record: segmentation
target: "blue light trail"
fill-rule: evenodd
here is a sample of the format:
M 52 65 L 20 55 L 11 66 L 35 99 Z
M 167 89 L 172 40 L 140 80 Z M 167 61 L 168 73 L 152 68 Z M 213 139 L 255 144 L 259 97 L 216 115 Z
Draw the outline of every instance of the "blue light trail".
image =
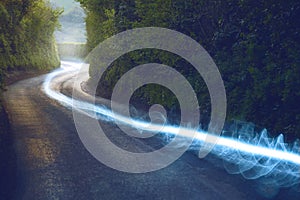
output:
M 146 131 L 163 133 L 168 140 L 179 134 L 182 138 L 182 144 L 177 145 L 184 145 L 184 138 L 195 138 L 191 149 L 199 148 L 204 142 L 208 142 L 216 143 L 211 153 L 224 160 L 224 166 L 229 173 L 236 174 L 240 174 L 248 179 L 257 179 L 261 178 L 266 184 L 271 184 L 277 187 L 289 187 L 300 183 L 300 150 L 299 139 L 292 145 L 285 144 L 283 138 L 283 134 L 274 139 L 268 137 L 266 130 L 259 134 L 251 138 L 245 139 L 241 133 L 237 138 L 232 138 L 210 134 L 202 130 L 198 130 L 195 137 L 194 136 L 194 130 L 178 126 L 153 124 L 140 120 L 128 118 L 114 113 L 109 109 L 102 105 L 95 105 L 91 103 L 74 99 L 63 94 L 52 86 L 56 84 L 61 84 L 59 77 L 64 75 L 75 76 L 79 71 L 81 67 L 81 63 L 76 63 L 62 62 L 61 68 L 47 75 L 43 85 L 44 92 L 51 98 L 56 100 L 68 108 L 73 108 L 94 118 L 113 122 L 117 121 L 140 130 Z

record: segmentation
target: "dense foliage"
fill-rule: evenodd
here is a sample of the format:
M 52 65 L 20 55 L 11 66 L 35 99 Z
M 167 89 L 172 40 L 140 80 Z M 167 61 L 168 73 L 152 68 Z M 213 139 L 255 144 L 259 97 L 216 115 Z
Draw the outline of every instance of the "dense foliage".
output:
M 78 0 L 87 12 L 86 22 L 89 50 L 93 49 L 98 43 L 114 34 L 131 28 L 151 26 L 165 27 L 179 31 L 190 36 L 204 46 L 214 59 L 221 72 L 225 84 L 228 101 L 227 119 L 238 119 L 253 122 L 270 130 L 274 133 L 286 133 L 291 138 L 300 136 L 300 107 L 298 103 L 300 99 L 300 19 L 300 2 L 296 0 L 288 0 L 284 1 L 272 0 L 267 1 L 261 0 L 254 1 L 246 0 L 131 0 L 113 1 L 109 0 Z M 115 83 L 123 73 L 138 64 L 153 62 L 163 63 L 172 66 L 182 73 L 190 81 L 198 95 L 201 107 L 202 123 L 208 123 L 210 109 L 209 96 L 205 84 L 189 64 L 172 54 L 155 50 L 145 50 L 132 52 L 118 59 L 106 73 L 106 77 L 99 83 L 99 94 L 108 98 Z M 179 110 L 175 98 L 169 91 L 156 85 L 149 85 L 136 92 L 136 98 L 149 104 L 160 103 L 172 110 Z M 91 68 L 98 68 L 94 64 Z
M 0 83 L 2 83 L 4 74 L 7 70 L 25 69 L 49 69 L 59 65 L 59 60 L 55 44 L 53 33 L 58 26 L 58 17 L 62 11 L 57 10 L 53 10 L 49 2 L 42 0 L 0 0 L 0 19 L 1 23 L 0 30 Z

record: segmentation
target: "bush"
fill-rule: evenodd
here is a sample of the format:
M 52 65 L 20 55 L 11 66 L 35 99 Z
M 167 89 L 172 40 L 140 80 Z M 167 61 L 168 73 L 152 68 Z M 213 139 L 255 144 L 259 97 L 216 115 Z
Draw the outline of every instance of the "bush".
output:
M 42 0 L 12 0 L 8 1 L 0 1 L 0 18 L 1 22 L 0 33 L 0 82 L 3 83 L 3 77 L 6 70 L 31 69 L 50 69 L 59 66 L 59 59 L 53 34 L 55 30 L 59 25 L 58 18 L 61 13 L 61 10 L 53 10 L 49 2 Z
M 214 59 L 221 72 L 226 87 L 228 102 L 227 120 L 235 119 L 251 121 L 260 126 L 264 126 L 274 133 L 287 133 L 289 138 L 300 137 L 300 107 L 298 103 L 300 99 L 299 89 L 300 85 L 300 20 L 300 1 L 288 0 L 283 2 L 274 0 L 266 1 L 262 0 L 252 1 L 230 0 L 221 1 L 217 0 L 210 1 L 200 0 L 164 0 L 143 0 L 115 1 L 89 0 L 78 0 L 86 9 L 88 13 L 87 23 L 88 41 L 90 49 L 111 35 L 131 28 L 153 26 L 164 27 L 179 31 L 190 36 L 204 46 Z M 108 98 L 116 82 L 130 68 L 142 63 L 155 62 L 166 64 L 174 67 L 186 77 L 194 87 L 201 105 L 201 113 L 204 118 L 209 118 L 210 109 L 209 96 L 205 84 L 201 79 L 185 61 L 166 52 L 159 52 L 146 50 L 133 52 L 118 59 L 105 74 L 106 76 L 99 85 L 99 91 L 106 90 L 105 94 Z M 173 97 L 161 88 L 154 86 L 149 86 L 142 89 L 138 92 L 139 100 L 149 104 L 158 103 L 165 104 L 169 110 L 174 106 L 178 109 Z M 91 64 L 91 73 L 98 70 L 98 64 Z M 108 15 L 105 11 L 109 9 L 115 16 Z M 161 96 L 169 96 L 168 100 L 160 97 Z

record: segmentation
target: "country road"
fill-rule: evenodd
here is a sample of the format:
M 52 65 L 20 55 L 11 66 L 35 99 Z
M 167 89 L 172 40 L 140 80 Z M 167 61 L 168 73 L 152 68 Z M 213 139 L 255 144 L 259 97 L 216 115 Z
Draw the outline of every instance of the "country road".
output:
M 16 190 L 13 195 L 15 199 L 24 199 L 28 200 L 39 199 L 70 199 L 74 200 L 85 199 L 191 199 L 265 199 L 258 191 L 259 185 L 254 181 L 245 180 L 239 175 L 230 175 L 217 163 L 212 163 L 213 158 L 209 159 L 200 159 L 192 153 L 186 153 L 179 159 L 169 166 L 158 171 L 141 174 L 132 174 L 117 171 L 104 165 L 94 158 L 85 148 L 80 140 L 75 127 L 72 115 L 72 111 L 51 99 L 41 90 L 45 75 L 37 77 L 21 81 L 8 87 L 8 91 L 4 93 L 4 105 L 8 113 L 11 126 L 11 135 L 16 156 L 17 167 L 16 172 Z M 118 138 L 117 142 L 125 144 L 131 149 L 130 145 L 136 145 L 127 137 L 122 137 L 121 130 L 109 122 L 101 122 L 102 126 L 114 137 Z M 275 199 L 292 199 L 297 197 L 290 194 L 289 189 L 279 191 Z M 63 89 L 71 79 L 60 81 L 58 90 Z M 149 147 L 146 143 L 138 142 L 139 147 L 147 151 Z M 261 188 L 260 191 L 264 191 L 266 195 L 273 192 L 271 188 Z

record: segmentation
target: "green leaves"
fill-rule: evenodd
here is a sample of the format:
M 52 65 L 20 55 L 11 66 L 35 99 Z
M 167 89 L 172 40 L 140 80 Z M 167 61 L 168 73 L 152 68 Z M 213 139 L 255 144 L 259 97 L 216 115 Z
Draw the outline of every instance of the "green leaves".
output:
M 95 0 L 78 0 L 88 13 L 87 20 L 88 42 L 90 50 L 106 38 L 116 33 L 133 28 L 153 26 L 164 27 L 179 31 L 190 36 L 204 46 L 214 59 L 220 70 L 226 87 L 228 99 L 228 121 L 233 118 L 251 121 L 270 130 L 274 133 L 297 133 L 300 138 L 300 129 L 299 118 L 300 108 L 298 104 L 300 100 L 300 94 L 299 90 L 300 84 L 300 2 L 296 0 L 287 0 L 283 2 L 275 0 L 266 1 L 262 0 L 253 1 L 235 0 L 144 0 L 113 1 Z M 139 64 L 154 62 L 162 63 L 176 68 L 180 73 L 184 74 L 194 87 L 201 105 L 201 111 L 205 113 L 203 118 L 209 118 L 210 105 L 206 85 L 191 67 L 181 59 L 166 52 L 145 50 L 130 53 L 116 61 L 108 72 L 102 88 L 108 94 L 112 89 L 116 81 L 129 69 Z M 140 89 L 137 95 L 143 101 L 150 103 L 161 103 L 170 108 L 176 106 L 175 99 L 166 91 L 156 86 L 150 86 Z M 95 64 L 92 68 L 98 68 Z
M 53 34 L 58 25 L 58 18 L 62 11 L 60 10 L 53 10 L 50 4 L 47 0 L 4 0 L 0 2 L 0 19 L 1 23 L 0 32 L 0 74 L 1 78 L 0 82 L 3 81 L 4 74 L 6 70 L 25 69 L 23 70 L 32 69 L 49 69 L 59 65 L 59 60 L 55 45 Z

